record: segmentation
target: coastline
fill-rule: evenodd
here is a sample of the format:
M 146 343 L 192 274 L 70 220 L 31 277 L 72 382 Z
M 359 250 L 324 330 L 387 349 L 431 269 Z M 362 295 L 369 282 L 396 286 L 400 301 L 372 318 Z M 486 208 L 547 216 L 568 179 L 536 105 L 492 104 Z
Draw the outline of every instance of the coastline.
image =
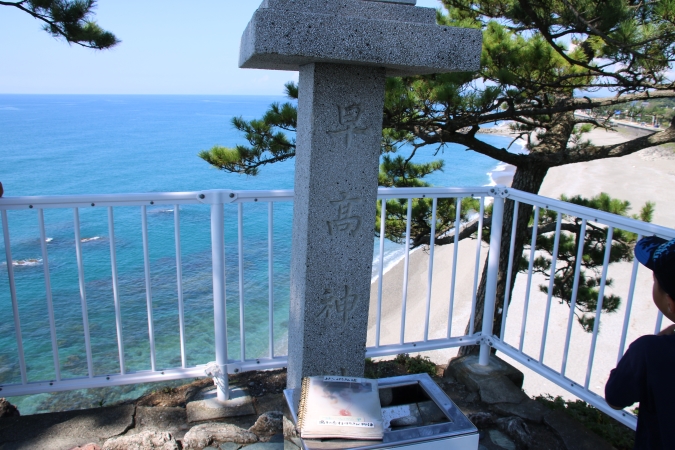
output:
M 516 167 L 512 165 L 499 162 L 490 172 L 486 172 L 491 181 L 486 186 L 494 186 L 498 185 L 511 186 Z M 383 276 L 391 270 L 399 263 L 403 263 L 405 256 L 405 249 L 401 244 L 401 248 L 387 254 L 385 249 L 385 264 L 383 270 Z M 482 129 L 478 133 L 493 134 L 508 137 L 512 137 L 515 135 L 509 129 L 503 126 Z M 379 277 L 379 254 L 376 253 L 372 272 L 371 285 L 377 285 L 377 281 Z M 525 141 L 519 138 L 514 144 L 519 146 L 524 150 Z M 421 250 L 421 246 L 410 251 L 410 255 L 417 251 Z M 376 251 L 380 243 L 376 241 L 375 245 Z
M 670 206 L 669 189 L 675 181 L 675 153 L 671 150 L 658 148 L 644 150 L 629 156 L 551 168 L 540 190 L 542 196 L 557 198 L 562 194 L 589 197 L 605 192 L 614 198 L 631 201 L 631 213 L 637 213 L 646 200 L 657 203 L 653 223 L 670 227 L 675 226 L 675 211 Z M 610 266 L 609 273 L 615 284 L 607 288 L 606 295 L 615 293 L 623 299 L 619 311 L 601 316 L 602 331 L 598 338 L 598 350 L 594 358 L 589 387 L 601 396 L 604 392 L 604 385 L 611 369 L 616 365 L 629 283 L 633 263 L 615 263 Z M 429 250 L 411 253 L 409 269 L 405 330 L 405 340 L 423 340 L 426 312 Z M 451 273 L 454 250 L 451 244 L 435 248 L 432 290 L 430 300 L 429 340 L 446 336 Z M 477 241 L 468 239 L 459 243 L 452 335 L 462 335 L 471 313 Z M 383 276 L 381 345 L 398 343 L 400 338 L 403 289 L 404 261 L 400 261 Z M 651 300 L 651 277 L 648 270 L 640 269 L 631 312 L 626 346 L 641 335 L 654 333 L 657 311 Z M 555 299 L 552 303 L 544 363 L 556 370 L 560 370 L 569 308 Z M 537 291 L 544 278 L 534 277 L 532 284 L 532 295 L 528 311 L 527 333 L 533 338 L 527 339 L 524 351 L 531 355 L 539 355 L 542 330 L 546 308 L 546 296 Z M 584 384 L 590 348 L 590 335 L 574 322 L 570 356 L 565 376 L 579 383 Z M 520 275 L 515 284 L 506 327 L 506 342 L 512 344 L 519 342 L 527 277 Z M 500 355 L 525 373 L 524 389 L 531 396 L 548 394 L 573 399 L 571 394 L 528 369 Z M 613 132 L 595 130 L 585 136 L 596 145 L 610 145 L 634 138 L 636 131 L 624 130 Z M 369 319 L 369 346 L 374 344 L 378 283 L 376 278 L 371 286 L 371 311 Z M 514 167 L 501 164 L 490 174 L 494 184 L 511 185 Z M 422 353 L 438 364 L 446 364 L 457 352 L 457 348 Z M 487 249 L 483 243 L 481 250 L 481 265 Z M 670 322 L 663 320 L 662 329 Z
M 492 181 L 489 186 L 501 185 L 509 187 L 511 186 L 516 169 L 516 167 L 512 165 L 500 162 L 499 162 L 489 175 Z M 481 128 L 478 133 L 487 134 L 492 134 L 501 136 L 514 138 L 515 140 L 511 145 L 515 145 L 520 146 L 522 153 L 526 152 L 525 147 L 526 143 L 522 138 L 515 139 L 517 135 L 506 126 L 501 124 L 497 126 L 489 128 Z

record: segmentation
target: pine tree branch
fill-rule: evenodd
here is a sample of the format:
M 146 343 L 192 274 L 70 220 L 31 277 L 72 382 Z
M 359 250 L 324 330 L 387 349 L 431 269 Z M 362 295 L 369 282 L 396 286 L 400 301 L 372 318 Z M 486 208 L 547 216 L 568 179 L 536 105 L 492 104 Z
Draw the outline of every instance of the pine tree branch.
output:
M 469 238 L 478 231 L 479 220 L 475 219 L 461 228 L 458 238 L 459 241 Z M 434 245 L 445 245 L 454 243 L 455 237 L 455 229 L 450 232 L 446 233 L 441 237 L 437 237 L 434 241 Z M 430 236 L 427 232 L 426 234 L 416 237 L 411 244 L 411 248 L 415 248 L 424 245 L 429 245 L 430 241 Z M 554 222 L 538 226 L 537 233 L 540 236 L 547 233 L 555 232 L 557 224 Z M 572 223 L 561 223 L 561 231 L 568 231 L 576 234 L 580 229 L 580 225 Z M 492 215 L 483 217 L 483 232 L 489 231 L 491 228 Z M 533 227 L 529 227 L 525 233 L 531 235 L 533 231 Z
M 530 156 L 522 154 L 514 154 L 503 148 L 499 148 L 482 141 L 471 135 L 466 135 L 459 133 L 452 133 L 450 136 L 444 136 L 444 142 L 451 142 L 463 145 L 476 152 L 508 164 L 516 166 L 521 166 L 527 164 L 529 161 Z
M 95 4 L 95 0 L 90 0 L 87 10 L 83 17 L 72 22 L 55 20 L 47 15 L 41 14 L 36 11 L 40 9 L 49 10 L 47 6 L 34 7 L 28 8 L 23 5 L 29 1 L 23 0 L 18 2 L 14 2 L 0 1 L 0 6 L 10 6 L 18 9 L 45 23 L 45 30 L 55 36 L 60 36 L 66 39 L 67 42 L 76 44 L 86 48 L 101 50 L 110 48 L 116 45 L 120 42 L 112 33 L 100 29 L 96 23 L 85 19 L 89 11 Z M 81 34 L 78 37 L 76 33 Z
M 638 151 L 652 147 L 675 142 L 675 119 L 666 130 L 637 138 L 623 143 L 604 146 L 584 146 L 575 149 L 571 149 L 563 154 L 551 155 L 537 155 L 536 158 L 541 161 L 546 163 L 550 167 L 554 167 L 573 163 L 593 161 L 599 159 L 620 157 L 632 154 Z
M 571 3 L 567 0 L 561 0 L 562 2 L 567 8 L 573 14 L 576 19 L 590 31 L 595 35 L 601 37 L 605 42 L 615 46 L 618 48 L 629 48 L 632 46 L 628 46 L 621 42 L 615 40 L 610 37 L 595 27 L 582 16 Z M 639 52 L 630 52 L 639 57 L 644 57 L 647 56 Z M 636 43 L 632 45 L 633 47 L 642 45 L 645 43 Z
M 641 87 L 641 83 L 636 84 L 635 82 L 621 76 L 616 72 L 607 72 L 600 70 L 595 66 L 589 64 L 572 58 L 567 54 L 563 48 L 556 43 L 550 32 L 548 25 L 542 22 L 539 16 L 533 9 L 529 0 L 518 0 L 518 4 L 522 7 L 549 45 L 566 61 L 571 65 L 581 67 L 593 72 L 600 76 L 615 78 L 624 86 L 637 87 Z
M 496 121 L 513 119 L 514 116 L 530 117 L 575 111 L 581 109 L 592 109 L 628 103 L 635 101 L 641 101 L 653 99 L 671 98 L 675 98 L 675 91 L 671 90 L 662 90 L 664 91 L 646 92 L 621 96 L 605 97 L 601 98 L 579 97 L 561 100 L 553 106 L 527 109 L 510 110 L 481 116 L 481 123 L 491 123 Z

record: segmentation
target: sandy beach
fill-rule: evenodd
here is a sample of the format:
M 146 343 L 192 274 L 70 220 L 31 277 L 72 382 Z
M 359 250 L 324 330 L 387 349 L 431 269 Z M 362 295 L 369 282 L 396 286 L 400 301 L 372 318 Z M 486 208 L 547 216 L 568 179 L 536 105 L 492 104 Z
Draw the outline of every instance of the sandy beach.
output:
M 669 188 L 675 185 L 675 152 L 661 148 L 644 150 L 630 156 L 569 165 L 550 170 L 540 191 L 540 195 L 557 198 L 562 194 L 590 197 L 605 192 L 615 198 L 630 201 L 633 214 L 648 200 L 656 203 L 653 223 L 668 227 L 675 227 L 675 210 L 670 207 Z M 405 342 L 423 340 L 428 298 L 430 303 L 429 339 L 447 336 L 454 253 L 453 245 L 436 246 L 434 251 L 431 294 L 428 289 L 430 255 L 427 246 L 410 253 L 406 306 Z M 602 396 L 609 372 L 617 363 L 633 263 L 617 263 L 610 266 L 608 275 L 614 282 L 604 293 L 619 295 L 622 300 L 619 311 L 603 316 L 588 386 Z M 457 269 L 451 329 L 451 336 L 463 335 L 470 316 L 476 271 L 477 240 L 467 239 L 458 244 Z M 381 344 L 398 343 L 400 338 L 404 272 L 403 259 L 383 276 Z M 640 267 L 630 317 L 626 346 L 640 335 L 654 333 L 658 311 L 651 301 L 651 271 Z M 544 284 L 544 278 L 535 276 L 532 281 L 523 351 L 539 360 L 547 296 L 540 292 L 539 285 Z M 553 298 L 543 363 L 557 371 L 561 368 L 564 343 L 568 325 L 569 307 Z M 592 334 L 585 332 L 574 320 L 565 376 L 584 385 L 586 380 Z M 519 346 L 528 275 L 520 274 L 517 279 L 507 319 L 505 341 L 515 347 Z M 510 360 L 525 373 L 525 391 L 532 396 L 547 394 L 575 398 L 561 388 Z M 621 128 L 619 132 L 594 131 L 584 136 L 597 146 L 618 143 L 635 137 L 637 132 L 628 128 Z M 375 343 L 375 318 L 378 300 L 378 281 L 372 285 L 368 346 Z M 423 353 L 437 363 L 444 364 L 457 353 L 457 348 Z M 510 185 L 513 169 L 504 165 L 491 175 L 496 184 Z M 481 245 L 481 265 L 486 253 L 485 245 Z M 664 318 L 662 328 L 670 323 Z

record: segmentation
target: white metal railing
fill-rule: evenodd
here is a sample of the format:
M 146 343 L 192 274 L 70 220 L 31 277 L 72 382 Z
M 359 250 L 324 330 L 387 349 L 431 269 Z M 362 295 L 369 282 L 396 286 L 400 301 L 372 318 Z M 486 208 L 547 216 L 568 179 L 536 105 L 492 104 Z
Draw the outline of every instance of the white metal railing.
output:
M 408 352 L 418 352 L 476 344 L 480 339 L 480 335 L 474 333 L 473 326 L 476 304 L 476 297 L 484 248 L 480 238 L 483 231 L 483 216 L 486 205 L 486 199 L 491 196 L 492 187 L 472 187 L 465 188 L 379 188 L 378 198 L 381 205 L 379 255 L 376 302 L 370 306 L 377 308 L 373 321 L 373 332 L 366 351 L 366 357 L 376 357 L 393 355 Z M 454 233 L 454 245 L 452 270 L 450 274 L 451 284 L 448 294 L 447 310 L 444 316 L 447 320 L 436 325 L 436 337 L 430 337 L 430 327 L 432 292 L 434 277 L 434 263 L 435 243 L 432 239 L 429 246 L 427 284 L 424 294 L 424 324 L 410 324 L 407 320 L 409 306 L 409 277 L 411 253 L 409 247 L 405 248 L 403 263 L 403 275 L 400 301 L 392 299 L 385 305 L 383 284 L 384 278 L 384 236 L 387 200 L 407 199 L 405 242 L 411 242 L 412 200 L 426 198 L 432 200 L 431 235 L 435 235 L 438 200 L 445 199 L 454 201 L 456 214 L 454 226 L 454 230 L 460 230 L 464 224 L 461 219 L 461 200 L 468 197 L 473 197 L 479 199 L 478 224 L 478 238 L 475 242 L 475 250 L 471 258 L 475 261 L 471 275 L 472 294 L 462 299 L 470 305 L 470 330 L 468 334 L 463 330 L 459 333 L 453 333 L 454 311 L 456 303 L 456 287 L 458 280 L 457 270 L 459 258 L 459 233 Z M 381 343 L 383 309 L 400 309 L 398 333 L 391 333 L 390 343 Z M 423 336 L 417 336 L 411 328 L 423 328 Z M 464 317 L 460 323 L 462 327 L 467 323 L 469 317 Z M 463 252 L 466 257 L 472 252 Z
M 227 397 L 227 374 L 250 370 L 285 367 L 286 356 L 275 351 L 275 278 L 275 205 L 293 200 L 293 191 L 243 191 L 215 190 L 202 192 L 2 198 L 0 204 L 8 280 L 5 296 L 11 302 L 20 380 L 0 381 L 1 395 L 9 396 L 167 380 L 203 376 L 205 369 L 220 378 L 219 398 Z M 377 273 L 377 289 L 372 298 L 369 339 L 366 356 L 373 357 L 481 344 L 481 363 L 485 363 L 491 346 L 633 428 L 637 424 L 632 413 L 611 410 L 591 381 L 606 377 L 607 367 L 593 371 L 599 352 L 604 355 L 611 350 L 620 358 L 631 338 L 629 331 L 640 265 L 633 263 L 621 324 L 600 334 L 600 324 L 607 320 L 602 311 L 602 301 L 607 285 L 612 234 L 618 228 L 641 236 L 654 235 L 675 239 L 674 230 L 503 187 L 479 187 L 474 188 L 436 188 L 380 189 L 378 197 L 382 208 Z M 565 339 L 547 340 L 553 318 L 552 277 L 546 295 L 531 288 L 538 282 L 532 266 L 536 256 L 537 227 L 533 227 L 529 250 L 525 253 L 529 262 L 527 274 L 518 277 L 516 287 L 507 286 L 500 336 L 492 335 L 492 320 L 484 320 L 480 333 L 473 329 L 479 278 L 488 247 L 482 240 L 484 211 L 493 202 L 484 318 L 493 318 L 504 202 L 514 202 L 515 218 L 519 209 L 534 206 L 534 224 L 538 223 L 541 210 L 556 211 L 557 218 L 550 274 L 555 273 L 563 220 L 581 218 L 582 237 L 589 223 L 606 228 L 608 236 L 593 333 L 579 333 L 574 324 L 574 311 L 580 276 L 580 256 L 576 260 L 574 289 L 565 327 Z M 452 251 L 447 265 L 435 264 L 437 249 L 433 240 L 429 243 L 425 293 L 409 292 L 411 259 L 423 254 L 412 255 L 405 245 L 402 279 L 394 297 L 384 291 L 384 237 L 387 200 L 407 199 L 405 243 L 411 241 L 412 199 L 427 198 L 432 200 L 431 236 L 435 235 L 439 201 L 454 201 L 456 212 Z M 34 381 L 26 361 L 10 234 L 9 217 L 12 210 L 35 210 L 39 233 L 47 314 L 54 376 Z M 78 285 L 87 373 L 86 377 L 63 377 L 52 292 L 50 263 L 44 212 L 53 209 L 72 209 Z M 185 307 L 183 254 L 181 243 L 181 208 L 203 205 L 210 207 L 210 230 L 201 225 L 191 231 L 210 236 L 212 294 L 214 313 L 214 350 L 216 367 L 188 363 L 186 352 L 186 321 L 191 312 Z M 97 371 L 92 347 L 80 219 L 80 211 L 102 208 L 107 212 L 111 285 L 119 370 L 106 373 Z M 149 370 L 133 370 L 127 367 L 121 297 L 118 270 L 115 212 L 122 207 L 138 207 L 141 216 L 142 258 L 149 353 Z M 156 358 L 156 338 L 166 331 L 154 327 L 152 267 L 156 265 L 150 254 L 148 209 L 160 205 L 173 206 L 179 352 L 179 366 L 160 367 Z M 251 300 L 246 289 L 245 256 L 250 249 L 245 236 L 245 211 L 251 203 L 265 203 L 266 220 L 267 292 L 267 354 L 247 355 L 246 307 Z M 479 200 L 476 239 L 460 243 L 458 230 L 465 226 L 460 214 L 462 198 L 473 197 Z M 225 217 L 236 217 L 237 276 L 226 285 Z M 239 338 L 239 351 L 236 357 L 228 352 L 228 315 L 226 293 L 234 284 L 237 292 L 238 332 L 229 336 Z M 581 380 L 568 363 L 581 358 L 583 345 L 571 344 L 584 341 L 588 347 L 587 363 Z M 534 306 L 545 304 L 541 332 L 532 333 Z M 514 270 L 515 240 L 512 236 L 507 279 L 509 283 Z M 553 346 L 560 350 L 559 370 L 548 363 Z M 411 322 L 407 316 L 421 307 L 424 323 Z M 469 333 L 455 331 L 469 322 Z M 436 301 L 438 289 L 445 289 L 441 302 Z M 660 329 L 662 317 L 658 314 L 654 330 Z M 619 328 L 621 334 L 612 341 L 607 341 Z M 506 225 L 516 232 L 516 220 Z M 523 309 L 521 314 L 513 314 L 515 307 Z M 290 220 L 287 213 L 280 220 Z
M 534 282 L 533 262 L 539 253 L 534 249 L 537 238 L 537 226 L 533 227 L 528 258 L 529 263 L 526 278 L 524 298 L 509 298 L 510 289 L 506 289 L 505 308 L 500 335 L 487 337 L 489 345 L 625 424 L 635 429 L 637 418 L 628 412 L 612 410 L 604 400 L 604 383 L 611 369 L 622 356 L 625 350 L 635 295 L 639 264 L 636 259 L 632 263 L 630 279 L 625 291 L 620 292 L 618 287 L 611 287 L 615 293 L 625 295 L 625 306 L 613 322 L 620 320 L 621 325 L 614 328 L 603 327 L 602 344 L 600 340 L 600 325 L 608 320 L 603 313 L 603 298 L 610 287 L 607 282 L 609 272 L 614 269 L 608 263 L 612 246 L 612 237 L 617 229 L 637 234 L 637 240 L 644 236 L 655 235 L 668 239 L 675 239 L 675 230 L 596 210 L 515 190 L 508 189 L 508 201 L 514 201 L 514 210 L 524 207 L 534 206 L 534 224 L 539 224 L 540 210 L 556 211 L 557 215 L 556 227 L 547 294 L 540 292 L 539 301 L 545 303 L 544 316 L 537 318 L 543 322 L 541 330 L 528 333 L 528 322 L 534 319 L 530 308 L 534 299 L 532 287 Z M 574 286 L 566 319 L 564 339 L 554 339 L 552 345 L 556 345 L 559 351 L 547 352 L 550 346 L 546 336 L 551 333 L 553 280 L 559 252 L 562 220 L 581 219 L 580 240 L 574 270 Z M 601 273 L 594 324 L 592 333 L 586 333 L 574 324 L 575 309 L 579 288 L 580 267 L 587 226 L 591 223 L 607 230 L 607 241 Z M 651 289 L 640 294 L 656 320 L 655 328 L 643 327 L 634 333 L 638 335 L 660 331 L 662 316 L 651 303 Z M 594 373 L 594 364 L 600 351 L 604 355 L 610 352 L 618 357 L 600 369 L 601 373 Z M 514 262 L 514 238 L 510 244 L 510 262 L 506 279 L 510 281 Z M 514 316 L 507 310 L 521 300 L 522 315 Z M 581 364 L 586 348 L 588 353 L 585 364 Z M 648 269 L 643 269 L 645 277 L 651 281 Z M 544 360 L 555 360 L 559 369 Z M 532 344 L 528 350 L 527 343 L 533 344 L 540 340 L 538 347 Z M 570 361 L 578 362 L 571 371 Z M 515 231 L 516 225 L 515 221 L 510 226 Z M 591 386 L 591 380 L 596 380 L 596 386 Z M 633 323 L 633 327 L 640 328 L 639 324 Z M 571 347 L 572 339 L 576 344 Z
M 6 266 L 8 275 L 9 299 L 11 300 L 21 383 L 0 382 L 0 392 L 6 396 L 23 395 L 77 389 L 162 381 L 203 376 L 207 366 L 203 364 L 188 366 L 186 362 L 185 315 L 183 300 L 183 269 L 180 232 L 181 206 L 206 204 L 211 206 L 211 236 L 213 259 L 213 279 L 216 362 L 226 368 L 224 373 L 286 366 L 286 357 L 274 355 L 274 339 L 273 314 L 274 302 L 272 285 L 273 275 L 272 253 L 273 207 L 274 203 L 292 201 L 293 191 L 237 191 L 221 190 L 197 192 L 33 197 L 0 198 Z M 228 361 L 225 301 L 224 232 L 223 208 L 224 204 L 237 204 L 239 227 L 239 260 L 240 314 L 243 319 L 244 310 L 242 233 L 243 219 L 243 203 L 268 202 L 270 259 L 269 268 L 269 356 L 265 358 L 246 359 L 244 325 L 240 327 L 240 359 Z M 54 372 L 53 378 L 34 381 L 29 380 L 22 335 L 22 325 L 15 279 L 15 262 L 12 256 L 8 210 L 36 210 L 40 235 L 42 260 Z M 73 224 L 87 368 L 87 376 L 62 379 L 61 364 L 50 280 L 50 270 L 44 214 L 45 209 L 73 209 Z M 103 208 L 107 209 L 109 250 L 111 268 L 112 300 L 114 304 L 119 371 L 114 373 L 97 374 L 94 365 L 90 337 L 84 262 L 80 229 L 80 209 Z M 180 350 L 181 366 L 160 368 L 156 364 L 155 345 L 156 332 L 153 321 L 153 296 L 150 269 L 151 265 L 148 234 L 148 206 L 168 205 L 173 207 Z M 150 370 L 128 370 L 126 362 L 118 269 L 115 223 L 115 209 L 129 206 L 139 207 L 141 219 L 142 252 L 145 288 Z M 209 229 L 202 230 L 208 237 Z

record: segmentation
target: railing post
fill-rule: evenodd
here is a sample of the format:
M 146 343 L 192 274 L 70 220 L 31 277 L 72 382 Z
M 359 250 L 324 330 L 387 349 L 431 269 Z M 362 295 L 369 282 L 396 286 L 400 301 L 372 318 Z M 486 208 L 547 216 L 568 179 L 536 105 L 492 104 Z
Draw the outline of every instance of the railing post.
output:
M 217 400 L 226 402 L 229 398 L 229 391 L 227 369 L 228 358 L 227 351 L 227 319 L 225 289 L 225 265 L 224 242 L 224 204 L 217 199 L 211 205 L 211 234 L 212 256 L 212 270 L 214 305 L 214 321 L 216 362 L 217 367 L 210 366 L 207 370 L 208 374 L 214 377 L 214 381 L 217 387 Z
M 505 198 L 508 194 L 508 189 L 503 186 L 496 186 L 490 190 L 494 197 L 491 227 L 490 245 L 489 249 L 488 266 L 485 294 L 484 308 L 482 328 L 482 336 L 485 338 L 492 335 L 498 276 L 502 231 L 503 226 L 504 206 Z M 480 348 L 479 361 L 479 365 L 488 365 L 490 352 L 490 346 L 486 343 L 482 343 Z

